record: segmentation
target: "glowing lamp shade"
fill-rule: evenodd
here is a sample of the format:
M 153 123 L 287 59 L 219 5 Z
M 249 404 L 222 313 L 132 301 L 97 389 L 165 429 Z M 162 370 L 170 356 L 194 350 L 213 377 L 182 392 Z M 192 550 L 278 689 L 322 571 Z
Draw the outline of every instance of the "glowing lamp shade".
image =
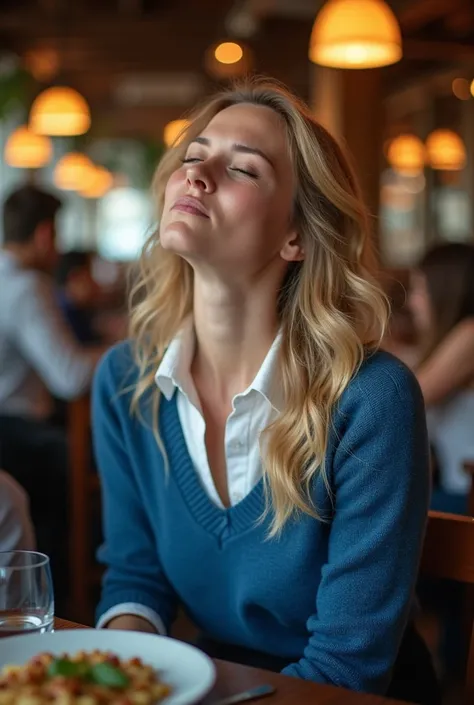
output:
M 83 154 L 76 152 L 70 152 L 60 159 L 55 168 L 53 177 L 55 185 L 59 188 L 65 190 L 80 191 L 88 186 L 95 169 L 94 165 L 88 157 Z
M 219 63 L 226 64 L 234 64 L 239 62 L 243 56 L 243 50 L 241 46 L 234 42 L 222 42 L 214 50 L 214 56 Z
M 327 0 L 316 17 L 311 36 L 309 50 L 309 58 L 313 63 L 336 68 L 371 68 L 389 65 L 398 62 L 402 56 L 402 42 L 399 24 L 391 9 L 383 0 Z
M 466 163 L 466 150 L 463 142 L 459 135 L 452 131 L 447 129 L 436 129 L 428 137 L 426 141 L 426 148 L 428 161 L 432 169 L 448 171 L 455 171 L 462 170 Z
M 392 168 L 399 173 L 410 176 L 415 176 L 422 172 L 425 164 L 425 147 L 421 139 L 414 135 L 410 134 L 401 134 L 390 142 L 387 155 L 388 161 Z
M 234 42 L 229 41 L 225 41 L 209 47 L 206 52 L 205 57 L 205 65 L 208 72 L 214 77 L 221 80 L 232 79 L 247 74 L 251 71 L 253 63 L 253 54 L 248 46 Z
M 88 131 L 91 123 L 89 106 L 83 97 L 76 91 L 68 87 L 56 86 L 43 91 L 35 100 L 32 106 L 30 116 L 30 126 L 33 131 L 39 134 L 62 136 L 83 134 Z
M 44 167 L 51 159 L 53 150 L 51 141 L 48 137 L 31 132 L 27 126 L 21 126 L 14 131 L 8 138 L 5 147 L 4 157 L 6 163 L 13 167 L 34 169 Z
M 189 121 L 185 119 L 178 119 L 170 122 L 165 126 L 164 131 L 163 138 L 165 143 L 167 147 L 176 146 L 183 139 L 185 131 L 189 125 Z
M 103 197 L 111 188 L 113 184 L 113 176 L 108 170 L 102 167 L 94 166 L 90 172 L 88 178 L 89 180 L 87 185 L 78 192 L 85 198 L 97 199 Z

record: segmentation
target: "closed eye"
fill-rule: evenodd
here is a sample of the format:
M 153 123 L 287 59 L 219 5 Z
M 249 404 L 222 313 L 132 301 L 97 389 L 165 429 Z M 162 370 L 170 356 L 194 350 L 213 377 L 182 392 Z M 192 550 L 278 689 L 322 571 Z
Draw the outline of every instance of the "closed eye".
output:
M 230 172 L 231 171 L 240 173 L 251 178 L 257 179 L 259 174 L 241 168 L 233 167 L 229 167 Z M 183 164 L 198 163 L 205 161 L 201 158 L 193 157 L 187 157 L 180 160 Z
M 230 168 L 231 171 L 238 172 L 250 177 L 253 178 L 257 179 L 258 178 L 258 174 L 239 168 L 231 167 Z

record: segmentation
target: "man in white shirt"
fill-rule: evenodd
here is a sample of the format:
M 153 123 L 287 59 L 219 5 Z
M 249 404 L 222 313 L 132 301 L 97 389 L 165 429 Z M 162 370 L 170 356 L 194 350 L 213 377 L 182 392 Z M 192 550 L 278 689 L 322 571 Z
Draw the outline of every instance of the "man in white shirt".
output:
M 64 432 L 51 424 L 52 396 L 66 400 L 80 396 L 88 390 L 96 363 L 103 350 L 91 350 L 79 345 L 68 328 L 56 302 L 51 273 L 56 264 L 55 218 L 61 204 L 55 196 L 31 185 L 25 185 L 8 196 L 3 207 L 4 248 L 0 251 L 0 280 L 1 284 L 0 309 L 0 465 L 24 487 L 30 497 L 32 514 L 40 549 L 51 554 L 53 571 L 61 562 L 67 535 L 66 519 L 68 500 L 67 475 L 67 444 Z

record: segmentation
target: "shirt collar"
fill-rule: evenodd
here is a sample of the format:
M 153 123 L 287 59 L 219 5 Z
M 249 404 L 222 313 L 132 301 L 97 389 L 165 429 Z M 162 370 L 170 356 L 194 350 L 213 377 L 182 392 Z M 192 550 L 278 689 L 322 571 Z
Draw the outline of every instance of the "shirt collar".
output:
M 261 366 L 254 379 L 247 389 L 237 396 L 241 396 L 246 395 L 252 391 L 260 393 L 271 405 L 277 412 L 281 412 L 283 405 L 283 393 L 279 371 L 278 361 L 281 344 L 282 334 L 280 329 Z
M 196 403 L 195 397 L 196 393 L 190 370 L 196 343 L 192 317 L 188 317 L 176 337 L 172 340 L 163 357 L 155 375 L 155 382 L 164 396 L 169 402 L 177 388 Z M 240 393 L 237 397 L 246 396 L 253 391 L 257 392 L 265 398 L 278 413 L 283 408 L 283 393 L 278 366 L 278 360 L 281 344 L 282 334 L 280 330 L 254 379 L 247 389 Z
M 195 349 L 195 335 L 192 317 L 188 317 L 185 321 L 180 331 L 171 342 L 166 351 L 162 359 L 155 376 L 155 381 L 160 390 L 168 401 L 172 398 L 176 388 L 178 388 L 188 396 L 194 387 L 192 380 L 190 371 Z

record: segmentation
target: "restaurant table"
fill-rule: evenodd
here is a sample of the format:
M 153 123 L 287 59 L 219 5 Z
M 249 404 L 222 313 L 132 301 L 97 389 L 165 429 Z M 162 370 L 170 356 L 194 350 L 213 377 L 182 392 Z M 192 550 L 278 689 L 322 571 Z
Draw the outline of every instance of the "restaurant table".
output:
M 312 683 L 266 671 L 219 660 L 215 660 L 217 675 L 215 685 L 210 694 L 203 701 L 202 705 L 212 705 L 221 698 L 232 695 L 259 685 L 269 684 L 275 687 L 276 691 L 273 696 L 255 700 L 256 704 L 281 705 L 401 705 L 399 701 L 385 698 L 381 696 L 362 694 L 331 686 Z M 55 623 L 55 629 L 67 629 L 86 628 L 82 625 L 56 618 Z

